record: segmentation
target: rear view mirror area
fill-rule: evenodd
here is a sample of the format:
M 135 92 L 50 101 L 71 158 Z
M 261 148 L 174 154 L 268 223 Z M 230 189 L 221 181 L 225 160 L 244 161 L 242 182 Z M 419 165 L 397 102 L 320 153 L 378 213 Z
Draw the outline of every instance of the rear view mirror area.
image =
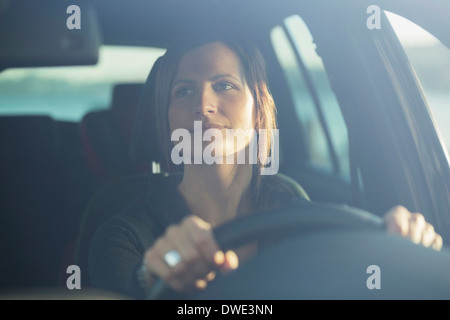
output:
M 101 45 L 101 35 L 94 6 L 88 1 L 77 1 L 75 5 L 73 1 L 57 0 L 0 0 L 0 70 L 11 68 L 37 66 L 35 67 L 54 66 L 87 65 L 97 64 L 99 49 Z

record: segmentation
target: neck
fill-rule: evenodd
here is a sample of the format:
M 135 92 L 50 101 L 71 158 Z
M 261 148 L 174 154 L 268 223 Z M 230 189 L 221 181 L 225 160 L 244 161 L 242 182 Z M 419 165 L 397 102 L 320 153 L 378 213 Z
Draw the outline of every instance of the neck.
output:
M 252 166 L 247 164 L 245 165 L 233 164 L 209 165 L 203 164 L 199 165 L 192 164 L 185 165 L 183 179 L 178 188 L 180 192 L 186 201 L 192 213 L 198 216 L 209 223 L 214 227 L 234 218 L 238 215 L 246 213 L 251 210 L 251 203 L 249 195 L 249 189 L 252 178 Z

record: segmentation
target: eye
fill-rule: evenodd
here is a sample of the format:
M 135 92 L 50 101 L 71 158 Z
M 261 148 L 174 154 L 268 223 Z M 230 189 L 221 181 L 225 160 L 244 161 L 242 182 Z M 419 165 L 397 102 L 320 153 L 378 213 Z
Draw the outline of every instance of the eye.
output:
M 220 82 L 218 83 L 217 83 L 213 86 L 214 90 L 219 92 L 231 90 L 237 88 L 232 84 L 228 82 Z
M 193 90 L 189 88 L 180 88 L 176 90 L 174 94 L 176 96 L 174 97 L 180 98 L 185 97 L 193 93 Z

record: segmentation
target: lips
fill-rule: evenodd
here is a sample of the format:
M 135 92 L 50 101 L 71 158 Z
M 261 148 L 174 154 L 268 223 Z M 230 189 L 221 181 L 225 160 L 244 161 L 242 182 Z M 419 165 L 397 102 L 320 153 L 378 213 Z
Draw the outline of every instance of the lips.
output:
M 225 129 L 225 126 L 219 124 L 208 122 L 202 122 L 202 132 L 204 132 L 209 129 L 216 129 L 220 130 Z M 189 131 L 192 133 L 194 132 L 194 128 Z
M 218 124 L 210 123 L 203 123 L 202 126 L 204 129 L 204 130 L 211 129 L 220 129 L 218 130 L 224 129 L 224 126 Z

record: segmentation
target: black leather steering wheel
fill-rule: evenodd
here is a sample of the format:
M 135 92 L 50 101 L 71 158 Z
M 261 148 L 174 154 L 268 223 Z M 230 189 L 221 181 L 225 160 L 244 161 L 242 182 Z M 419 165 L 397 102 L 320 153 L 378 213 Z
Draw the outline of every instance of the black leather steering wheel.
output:
M 224 251 L 235 248 L 250 242 L 261 240 L 269 234 L 272 236 L 284 238 L 293 235 L 306 234 L 312 232 L 329 228 L 368 229 L 380 229 L 384 228 L 384 220 L 378 216 L 363 210 L 344 205 L 314 203 L 303 199 L 297 199 L 288 206 L 279 210 L 274 210 L 246 216 L 238 218 L 220 226 L 213 231 L 215 239 L 219 247 Z M 146 298 L 151 300 L 170 299 L 175 293 L 162 279 L 158 279 L 151 291 Z

